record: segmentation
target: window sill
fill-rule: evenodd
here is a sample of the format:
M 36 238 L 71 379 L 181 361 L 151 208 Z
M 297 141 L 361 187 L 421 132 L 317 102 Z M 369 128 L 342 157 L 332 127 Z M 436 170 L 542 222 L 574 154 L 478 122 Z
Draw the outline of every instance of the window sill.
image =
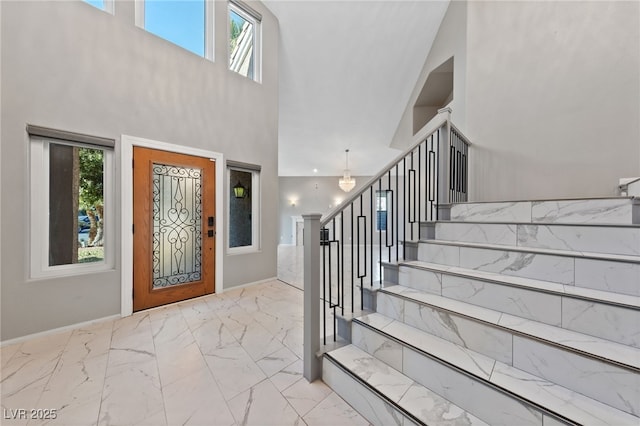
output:
M 84 276 L 112 272 L 116 272 L 116 268 L 112 265 L 108 264 L 102 264 L 100 265 L 75 266 L 73 267 L 59 268 L 46 270 L 31 274 L 27 280 L 27 282 L 37 282 L 61 278 L 80 276 Z
M 236 248 L 228 249 L 226 254 L 230 256 L 240 255 L 253 254 L 260 253 L 263 251 L 259 248 L 255 247 L 244 247 L 240 248 Z

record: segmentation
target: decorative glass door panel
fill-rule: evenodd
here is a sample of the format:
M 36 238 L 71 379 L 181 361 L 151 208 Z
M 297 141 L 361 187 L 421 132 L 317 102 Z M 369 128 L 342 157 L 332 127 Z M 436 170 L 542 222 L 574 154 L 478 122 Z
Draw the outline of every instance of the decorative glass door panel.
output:
M 134 311 L 214 292 L 214 285 L 215 221 L 214 216 L 215 180 L 215 164 L 211 159 L 134 147 Z
M 152 164 L 153 190 L 153 289 L 197 281 L 201 280 L 202 224 L 202 205 L 201 182 L 202 169 L 189 168 L 162 164 Z

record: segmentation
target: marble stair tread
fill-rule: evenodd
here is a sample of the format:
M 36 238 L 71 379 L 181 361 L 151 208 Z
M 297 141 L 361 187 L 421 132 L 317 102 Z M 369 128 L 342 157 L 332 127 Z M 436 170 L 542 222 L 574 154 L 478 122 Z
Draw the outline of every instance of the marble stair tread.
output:
M 508 365 L 436 337 L 396 320 L 392 320 L 378 331 L 415 348 L 475 377 L 490 383 L 508 392 L 579 424 L 598 425 L 639 425 L 640 418 L 624 412 L 544 379 L 530 374 Z M 386 321 L 379 318 L 373 319 L 369 317 L 383 315 L 375 313 L 355 320 L 375 328 L 372 324 L 381 324 Z M 467 357 L 459 357 L 460 352 L 464 352 Z M 486 363 L 491 363 L 491 368 L 487 371 Z M 478 360 L 484 364 L 479 367 Z
M 348 312 L 348 311 L 343 314 L 337 312 L 336 315 L 345 320 L 349 321 L 355 318 L 371 313 L 371 311 L 364 309 L 366 310 L 356 310 L 353 312 Z
M 527 202 L 531 203 L 552 202 L 578 202 L 599 200 L 609 200 L 633 203 L 640 203 L 640 198 L 633 196 L 593 196 L 595 197 L 553 198 L 523 199 L 498 200 L 496 201 L 465 201 L 446 204 L 440 204 L 444 206 L 449 205 L 453 206 L 458 205 L 487 204 L 497 204 L 516 203 Z
M 475 243 L 432 239 L 430 240 L 420 240 L 421 243 L 463 247 L 507 251 L 511 251 L 524 253 L 552 255 L 578 258 L 635 263 L 640 264 L 640 256 L 589 252 L 553 249 L 530 247 L 521 247 L 510 245 L 504 245 L 484 243 Z
M 519 317 L 505 313 L 436 295 L 400 285 L 384 288 L 385 293 L 392 293 L 434 307 L 446 310 L 472 319 L 486 322 L 506 330 L 529 336 L 603 360 L 608 361 L 640 371 L 640 349 L 618 343 L 604 339 Z M 391 323 L 387 323 L 378 328 L 382 329 Z M 375 319 L 382 324 L 382 319 Z
M 627 413 L 551 382 L 497 361 L 491 377 L 491 382 L 528 400 L 536 403 L 579 424 L 588 425 L 640 425 L 640 418 Z
M 492 358 L 422 331 L 397 320 L 393 320 L 382 327 L 377 327 L 374 325 L 384 322 L 380 317 L 387 318 L 383 315 L 378 313 L 373 313 L 354 320 L 354 322 L 365 324 L 374 329 L 379 330 L 386 334 L 394 337 L 423 352 L 428 353 L 437 358 L 445 362 L 456 366 L 472 374 L 485 380 L 489 380 L 492 371 L 496 361 Z
M 487 425 L 486 423 L 430 390 L 414 381 L 363 350 L 353 345 L 349 345 L 331 352 L 329 356 L 362 380 L 413 416 L 428 425 L 446 424 Z
M 507 220 L 488 222 L 476 220 L 457 220 L 444 220 L 424 221 L 420 224 L 464 224 L 487 225 L 527 225 L 543 227 L 574 227 L 597 228 L 611 228 L 636 229 L 640 228 L 640 224 L 612 223 L 605 223 L 601 224 L 597 223 L 578 223 L 580 222 L 572 223 L 548 223 Z
M 425 239 L 436 239 L 444 241 L 455 241 L 475 243 L 488 243 L 503 246 L 513 246 L 521 248 L 533 248 L 605 254 L 607 255 L 640 256 L 640 225 L 557 224 L 521 223 L 510 222 L 494 223 L 451 221 L 438 221 L 432 224 L 422 224 L 423 230 L 426 225 Z
M 507 275 L 491 272 L 426 262 L 417 260 L 400 262 L 399 265 L 418 269 L 422 269 L 438 273 L 442 273 L 460 276 L 468 278 L 501 283 L 506 285 L 520 287 L 532 290 L 558 294 L 567 296 L 571 296 L 623 306 L 635 309 L 640 309 L 640 297 L 626 294 L 593 289 L 571 285 L 556 283 L 530 278 Z
M 637 209 L 640 199 L 632 197 L 601 197 L 597 198 L 565 199 L 500 201 L 482 202 L 468 202 L 451 204 L 451 211 L 450 218 L 454 220 L 474 220 L 486 222 L 501 221 L 515 221 L 541 223 L 580 223 L 621 224 L 638 223 L 639 219 Z

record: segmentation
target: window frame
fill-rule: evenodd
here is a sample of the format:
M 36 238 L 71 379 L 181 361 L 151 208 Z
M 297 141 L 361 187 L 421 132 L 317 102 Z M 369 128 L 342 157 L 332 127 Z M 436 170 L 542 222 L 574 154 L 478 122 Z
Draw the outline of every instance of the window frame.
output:
M 86 274 L 104 271 L 113 270 L 115 263 L 115 228 L 117 219 L 115 215 L 114 180 L 115 176 L 114 159 L 114 149 L 109 147 L 67 140 L 35 135 L 30 135 L 29 140 L 29 220 L 29 248 L 30 254 L 29 279 L 42 279 Z M 104 214 L 114 221 L 104 228 L 104 259 L 101 261 L 49 266 L 49 225 L 48 215 L 50 198 L 49 187 L 50 168 L 49 159 L 50 144 L 55 144 L 103 150 L 103 168 Z
M 230 15 L 232 11 L 250 23 L 254 26 L 253 37 L 253 77 L 245 76 L 238 72 L 231 69 L 231 50 L 227 51 L 227 68 L 232 72 L 254 81 L 258 83 L 262 83 L 262 15 L 246 4 L 238 0 L 229 0 L 227 10 L 227 40 L 226 45 L 228 50 L 231 38 L 231 34 Z
M 256 166 L 227 161 L 227 176 L 226 180 L 227 186 L 227 194 L 230 194 L 235 183 L 231 181 L 231 170 L 239 171 L 247 173 L 251 173 L 252 197 L 251 201 L 252 203 L 251 211 L 252 219 L 252 245 L 237 247 L 230 247 L 231 235 L 231 210 L 230 206 L 231 198 L 227 204 L 227 215 L 228 231 L 226 237 L 226 250 L 228 255 L 254 253 L 261 251 L 261 217 L 262 219 L 261 200 L 262 193 L 261 184 L 261 170 L 260 166 Z
M 166 41 L 196 56 L 204 58 L 213 62 L 215 61 L 215 5 L 215 1 L 204 0 L 204 54 L 200 55 L 179 45 L 172 41 L 149 31 L 145 27 L 145 4 L 146 0 L 134 0 L 135 18 L 135 25 L 149 34 Z

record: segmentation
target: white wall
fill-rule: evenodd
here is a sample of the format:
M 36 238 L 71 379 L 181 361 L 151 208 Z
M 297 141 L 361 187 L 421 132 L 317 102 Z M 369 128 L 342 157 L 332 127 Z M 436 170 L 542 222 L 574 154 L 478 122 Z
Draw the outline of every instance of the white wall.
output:
M 640 2 L 469 2 L 468 19 L 466 133 L 477 146 L 472 155 L 471 192 L 473 198 L 483 200 L 525 198 L 616 196 L 619 177 L 636 176 L 640 170 Z
M 466 21 L 467 7 L 465 2 L 457 1 L 451 1 L 421 72 L 418 80 L 403 114 L 391 143 L 392 147 L 405 150 L 414 142 L 413 122 L 414 106 L 431 71 L 437 68 L 450 58 L 454 56 L 454 69 L 453 98 L 449 106 L 452 110 L 452 119 L 456 125 L 464 129 L 466 118 L 465 100 L 466 96 Z M 423 110 L 417 112 L 423 114 Z
M 278 99 L 277 63 L 278 23 L 274 16 L 258 2 L 249 2 L 263 17 L 263 51 L 262 84 L 254 82 L 227 70 L 227 24 L 226 1 L 215 1 L 215 63 L 198 56 L 134 26 L 134 0 L 116 1 L 115 17 L 80 1 L 2 1 L 1 28 L 2 143 L 1 232 L 1 340 L 120 313 L 120 265 L 108 272 L 36 281 L 28 279 L 29 249 L 28 137 L 25 131 L 26 123 L 112 138 L 118 143 L 123 134 L 218 152 L 230 160 L 262 165 L 262 252 L 224 257 L 224 289 L 276 276 L 277 216 L 278 209 L 277 146 Z M 116 158 L 117 172 L 126 165 Z M 121 226 L 119 219 L 115 223 L 117 236 Z M 225 182 L 218 182 L 218 189 L 225 190 Z
M 474 143 L 470 156 L 470 200 L 494 200 L 615 195 L 619 177 L 640 175 L 640 2 L 471 1 L 451 3 L 392 142 L 393 147 L 406 147 L 411 141 L 412 109 L 430 71 L 450 57 L 454 57 L 453 121 Z

